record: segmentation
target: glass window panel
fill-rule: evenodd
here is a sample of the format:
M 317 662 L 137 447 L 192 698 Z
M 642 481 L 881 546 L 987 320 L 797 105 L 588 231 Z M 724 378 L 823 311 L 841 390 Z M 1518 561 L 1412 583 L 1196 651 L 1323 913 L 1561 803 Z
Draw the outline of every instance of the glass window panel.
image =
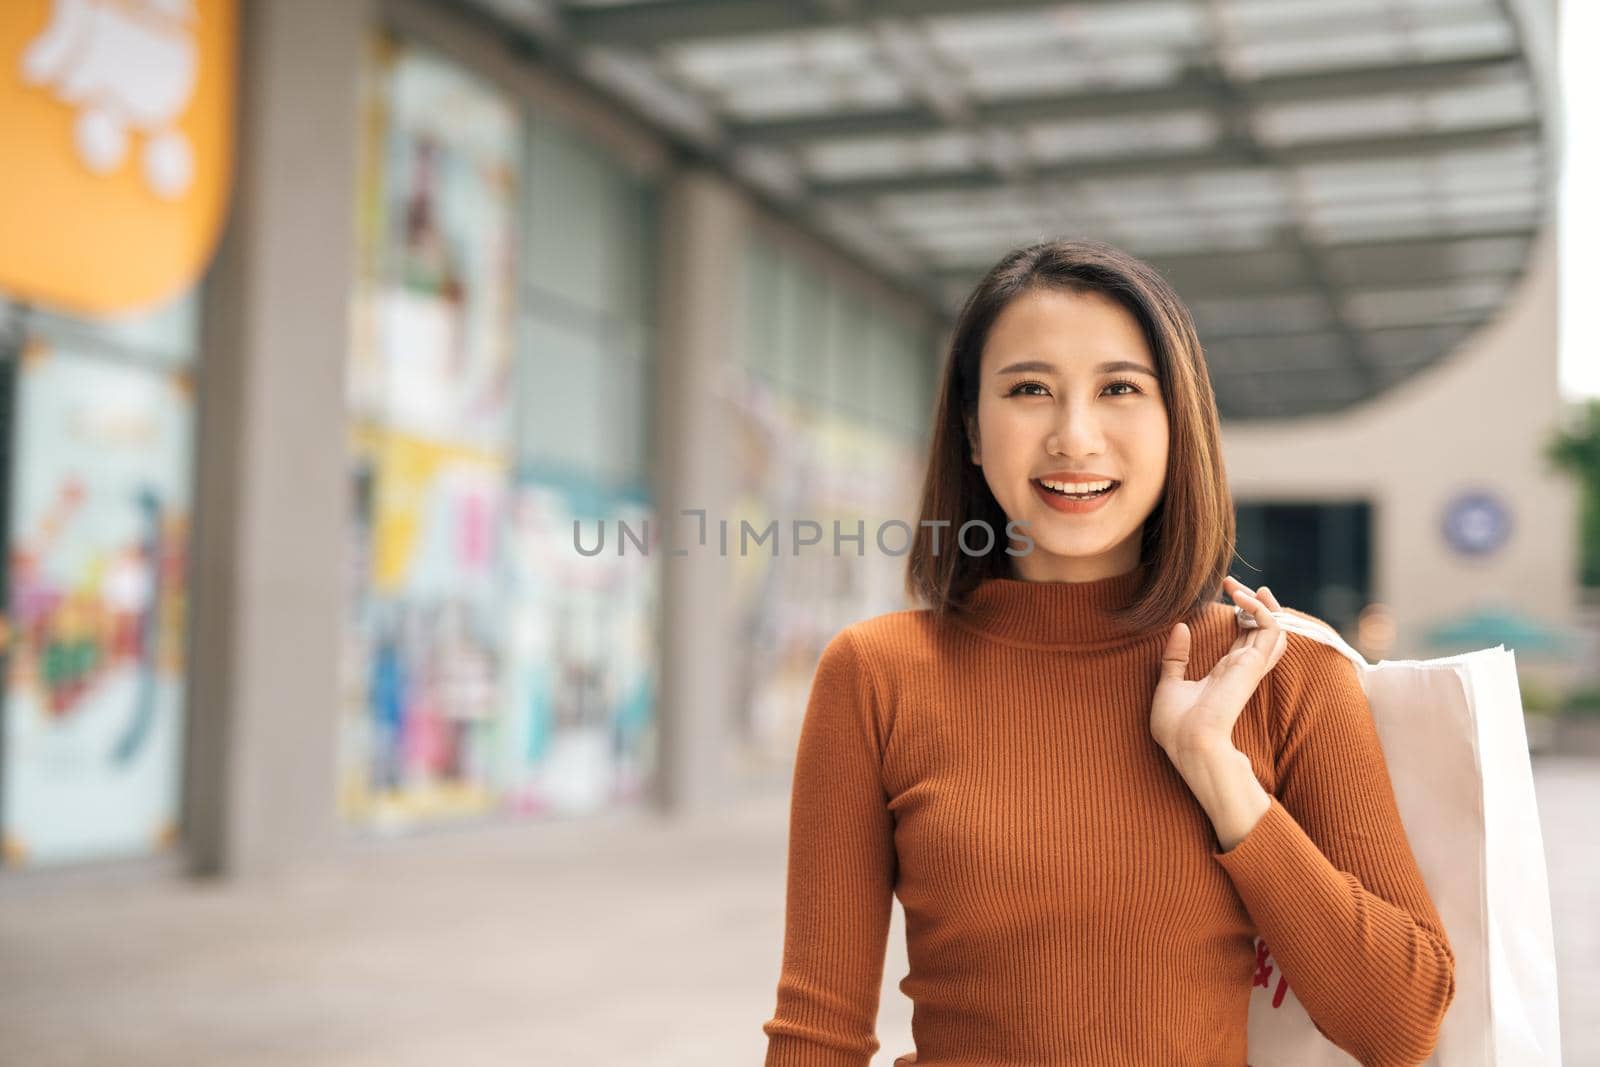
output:
M 659 262 L 660 244 L 661 190 L 655 182 L 626 176 L 620 185 L 627 200 L 626 224 L 619 232 L 619 257 L 622 261 L 618 291 L 621 297 L 615 309 L 617 314 L 626 320 L 637 324 L 645 335 L 651 335 L 657 317 L 658 281 L 655 265 Z M 644 347 L 647 356 L 651 346 L 646 339 Z
M 605 351 L 595 332 L 548 315 L 530 315 L 525 324 L 523 358 L 517 380 L 518 402 L 517 464 L 545 469 L 556 468 L 593 473 L 607 468 L 611 457 L 600 455 L 608 446 L 608 436 L 599 430 L 601 399 L 611 376 Z
M 554 123 L 539 121 L 531 126 L 528 170 L 532 195 L 529 207 L 527 246 L 527 283 L 597 313 L 636 315 L 643 308 L 638 237 L 640 229 L 641 197 L 639 186 L 598 150 Z
M 775 252 L 765 240 L 753 237 L 747 246 L 746 258 L 745 307 L 746 340 L 742 359 L 747 367 L 769 381 L 777 381 L 781 350 L 779 332 L 782 327 L 781 267 Z
M 649 399 L 652 376 L 650 363 L 617 349 L 606 361 L 594 433 L 603 440 L 596 452 L 600 473 L 609 485 L 620 487 L 648 484 L 651 449 L 649 445 L 651 424 Z
M 778 335 L 779 355 L 775 378 L 780 386 L 794 396 L 815 399 L 818 390 L 813 376 L 822 369 L 816 362 L 814 348 L 819 343 L 815 328 L 819 321 L 821 285 L 809 269 L 792 257 L 785 256 L 782 261 L 780 276 L 780 309 Z
M 882 346 L 874 331 L 872 310 L 864 300 L 842 293 L 841 316 L 841 334 L 838 355 L 838 395 L 841 408 L 881 422 L 883 400 L 877 379 L 877 372 L 883 362 Z
M 890 326 L 887 364 L 894 387 L 890 394 L 892 405 L 891 424 L 914 439 L 919 439 L 926 432 L 931 402 L 933 363 L 927 348 L 928 338 L 926 333 L 893 319 Z

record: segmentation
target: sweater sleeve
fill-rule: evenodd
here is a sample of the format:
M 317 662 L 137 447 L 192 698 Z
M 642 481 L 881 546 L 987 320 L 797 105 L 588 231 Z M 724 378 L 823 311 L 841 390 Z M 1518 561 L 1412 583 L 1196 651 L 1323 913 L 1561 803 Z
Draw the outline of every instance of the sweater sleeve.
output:
M 1277 787 L 1267 813 L 1233 849 L 1213 853 L 1228 873 L 1258 931 L 1311 1020 L 1325 1037 L 1366 1065 L 1419 1064 L 1433 1052 L 1443 1017 L 1455 994 L 1454 954 L 1416 863 L 1402 823 L 1377 730 L 1354 664 L 1339 652 L 1311 638 L 1291 633 L 1283 657 L 1268 677 L 1277 727 Z
M 882 782 L 881 761 L 886 732 L 869 671 L 848 628 L 829 641 L 816 668 L 798 742 L 790 808 L 785 935 L 775 1014 L 761 1027 L 769 1039 L 764 1067 L 867 1067 L 879 1044 L 875 1033 L 897 868 L 893 817 Z

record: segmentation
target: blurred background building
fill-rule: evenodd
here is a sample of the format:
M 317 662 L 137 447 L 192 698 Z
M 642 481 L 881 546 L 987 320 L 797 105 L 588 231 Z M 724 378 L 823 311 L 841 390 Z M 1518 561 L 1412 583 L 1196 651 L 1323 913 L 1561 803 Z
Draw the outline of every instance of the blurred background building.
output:
M 368 0 L 335 4 L 27 0 L 0 17 L 4 240 L 6 643 L 0 806 L 6 873 L 134 856 L 210 872 L 272 871 L 354 836 L 479 820 L 564 818 L 637 805 L 687 811 L 783 787 L 812 668 L 823 643 L 850 619 L 902 607 L 902 557 L 873 543 L 882 522 L 912 519 L 934 382 L 953 314 L 986 265 L 1009 247 L 1065 233 L 1106 239 L 1156 263 L 1194 310 L 1216 386 L 1241 534 L 1234 574 L 1338 625 L 1373 658 L 1411 658 L 1511 639 L 1532 683 L 1560 693 L 1581 686 L 1578 485 L 1543 454 L 1563 414 L 1557 372 L 1555 199 L 1559 121 L 1550 6 L 1521 0 L 781 3 Z M 703 510 L 711 547 L 673 558 L 662 529 L 692 537 Z M 793 519 L 819 522 L 820 545 L 794 546 Z M 741 520 L 779 536 L 741 548 Z M 866 538 L 832 552 L 832 521 Z

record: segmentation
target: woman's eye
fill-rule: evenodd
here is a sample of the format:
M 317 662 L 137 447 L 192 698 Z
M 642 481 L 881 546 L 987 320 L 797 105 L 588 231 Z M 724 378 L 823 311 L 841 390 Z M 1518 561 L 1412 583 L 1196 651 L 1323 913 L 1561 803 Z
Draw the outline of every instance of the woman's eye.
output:
M 1016 384 L 1008 393 L 1008 397 L 1021 394 L 1023 390 L 1033 388 L 1041 390 L 1041 392 L 1025 394 L 1034 396 L 1047 395 L 1048 389 L 1043 383 L 1029 381 Z M 1133 383 L 1125 381 L 1115 381 L 1104 387 L 1109 391 L 1123 386 L 1131 392 L 1117 392 L 1110 394 L 1116 396 L 1125 396 L 1139 393 L 1140 391 Z

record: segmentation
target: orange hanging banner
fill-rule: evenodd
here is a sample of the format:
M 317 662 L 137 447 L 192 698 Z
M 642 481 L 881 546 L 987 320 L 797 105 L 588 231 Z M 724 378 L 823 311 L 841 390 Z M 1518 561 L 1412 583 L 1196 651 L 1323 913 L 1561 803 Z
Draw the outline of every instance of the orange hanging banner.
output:
M 232 166 L 236 0 L 7 0 L 0 10 L 0 294 L 80 314 L 113 314 L 137 311 L 173 298 L 199 278 L 213 252 L 225 213 Z

